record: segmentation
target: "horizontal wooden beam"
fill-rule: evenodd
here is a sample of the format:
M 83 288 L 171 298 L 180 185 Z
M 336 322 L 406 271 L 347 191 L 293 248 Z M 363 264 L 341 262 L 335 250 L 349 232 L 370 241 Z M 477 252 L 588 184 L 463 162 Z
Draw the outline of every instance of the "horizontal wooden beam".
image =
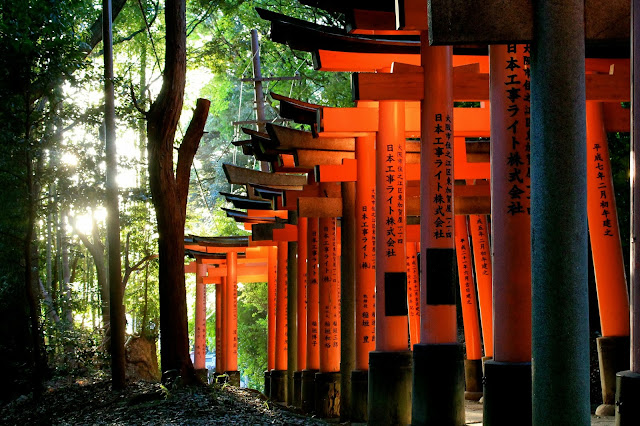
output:
M 315 178 L 317 182 L 353 182 L 357 180 L 357 159 L 344 159 L 340 165 L 317 165 L 315 168 Z
M 236 184 L 246 184 L 248 183 L 269 186 L 302 186 L 307 184 L 307 175 L 301 174 L 270 173 L 236 166 L 229 164 L 223 164 L 223 169 L 229 183 Z
M 423 73 L 353 73 L 352 78 L 352 92 L 354 100 L 403 100 L 412 101 L 421 100 L 423 96 Z M 586 74 L 586 100 L 606 102 L 626 102 L 630 100 L 630 74 L 624 70 L 616 71 L 613 75 L 605 74 Z M 453 95 L 455 101 L 489 101 L 489 75 L 477 73 L 453 73 L 454 87 Z
M 341 165 L 344 159 L 354 159 L 356 154 L 352 151 L 334 151 L 297 149 L 294 155 L 296 166 L 303 167 L 314 167 L 318 165 Z

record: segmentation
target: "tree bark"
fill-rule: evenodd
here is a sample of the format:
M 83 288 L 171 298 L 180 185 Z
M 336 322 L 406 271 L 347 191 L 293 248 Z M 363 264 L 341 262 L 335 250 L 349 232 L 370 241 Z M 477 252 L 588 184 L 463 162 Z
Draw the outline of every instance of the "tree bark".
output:
M 178 371 L 184 383 L 198 383 L 189 355 L 186 298 L 184 275 L 184 229 L 191 165 L 202 135 L 208 114 L 210 102 L 203 99 L 198 100 L 192 119 L 178 150 L 177 166 L 174 174 L 173 157 L 175 134 L 183 104 L 186 70 L 186 33 L 185 0 L 167 0 L 165 4 L 166 46 L 165 67 L 161 91 L 147 114 L 147 128 L 149 163 L 149 181 L 157 219 L 159 256 L 159 286 L 161 333 L 161 362 L 163 374 L 173 370 Z

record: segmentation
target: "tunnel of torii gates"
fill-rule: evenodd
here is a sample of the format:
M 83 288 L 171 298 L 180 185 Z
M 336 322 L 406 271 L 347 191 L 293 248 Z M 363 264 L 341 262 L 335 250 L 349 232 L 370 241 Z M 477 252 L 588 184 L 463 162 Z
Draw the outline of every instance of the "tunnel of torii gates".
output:
M 631 131 L 635 147 L 636 77 L 633 68 L 638 31 L 629 31 L 630 3 L 566 1 L 562 5 L 520 0 L 506 3 L 495 0 L 470 5 L 450 0 L 424 1 L 304 0 L 306 4 L 345 14 L 346 28 L 326 27 L 260 9 L 257 13 L 271 22 L 271 38 L 296 50 L 311 52 L 316 70 L 352 73 L 354 108 L 320 106 L 273 93 L 281 118 L 310 127 L 309 132 L 271 124 L 245 131 L 249 139 L 233 143 L 269 167 L 262 171 L 223 166 L 229 183 L 246 187 L 246 195 L 224 194 L 235 207 L 226 213 L 252 231 L 251 237 L 187 238 L 184 245 L 195 261 L 185 269 L 197 275 L 195 367 L 204 368 L 204 290 L 207 283 L 216 284 L 216 371 L 237 378 L 237 281 L 268 281 L 268 369 L 265 373 L 265 391 L 270 398 L 321 416 L 374 424 L 464 424 L 464 399 L 484 398 L 484 424 L 514 424 L 514 412 L 520 424 L 590 424 L 587 239 L 591 239 L 602 337 L 597 339 L 603 398 L 600 413 L 615 412 L 617 424 L 640 424 L 640 328 L 637 253 L 632 236 L 630 305 L 623 263 L 606 133 Z M 461 303 L 466 348 L 457 342 L 456 303 Z M 636 210 L 635 160 L 632 155 L 632 213 Z M 454 102 L 475 102 L 477 107 L 454 107 Z M 640 214 L 632 214 L 632 235 Z

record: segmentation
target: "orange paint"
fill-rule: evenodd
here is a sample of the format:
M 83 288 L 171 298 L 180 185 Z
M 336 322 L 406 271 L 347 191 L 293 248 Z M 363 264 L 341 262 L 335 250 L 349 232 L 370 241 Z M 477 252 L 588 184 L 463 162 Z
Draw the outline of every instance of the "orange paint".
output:
M 267 354 L 267 370 L 270 371 L 275 368 L 276 332 L 276 298 L 277 276 L 278 265 L 277 260 L 277 247 L 273 246 L 268 246 L 268 302 L 267 309 L 268 331 Z
M 421 344 L 457 343 L 457 333 L 455 297 L 454 211 L 453 188 L 454 178 L 453 131 L 454 127 L 453 104 L 452 47 L 428 47 L 427 35 L 424 31 L 421 35 L 422 47 L 422 65 L 425 71 L 424 89 L 425 95 L 422 102 L 421 147 L 421 234 Z
M 225 371 L 238 371 L 237 356 L 238 345 L 237 334 L 237 253 L 235 252 L 229 252 L 227 255 L 227 271 L 226 284 L 227 288 L 226 292 L 225 324 Z
M 587 102 L 586 106 L 587 122 L 587 210 L 599 308 L 602 336 L 628 336 L 630 331 L 629 312 L 629 301 L 620 238 L 615 197 L 607 138 L 604 125 L 603 103 Z
M 340 319 L 339 304 L 340 304 L 337 236 L 336 235 L 337 227 L 336 218 L 319 218 L 319 290 L 320 362 L 319 368 L 320 372 L 340 372 Z
M 206 350 L 206 286 L 203 281 L 203 277 L 206 275 L 207 267 L 199 257 L 196 261 L 196 297 L 195 318 L 194 322 L 195 327 L 194 344 L 194 367 L 197 369 L 202 369 L 206 368 L 205 362 Z
M 376 309 L 376 351 L 403 351 L 408 349 L 408 318 L 406 288 L 406 249 L 405 226 L 406 222 L 405 197 L 405 187 L 406 142 L 404 133 L 405 111 L 404 101 L 379 101 L 379 130 L 376 145 Z
M 277 275 L 276 298 L 276 338 L 275 361 L 275 370 L 286 370 L 288 365 L 287 352 L 287 242 L 278 242 L 277 255 Z
M 225 364 L 225 346 L 224 337 L 225 333 L 224 318 L 224 309 L 225 305 L 224 301 L 226 293 L 226 277 L 221 277 L 221 283 L 216 285 L 216 321 L 215 325 L 216 337 L 216 373 L 222 374 L 226 371 Z
M 525 61 L 528 56 L 524 45 L 497 45 L 490 47 L 491 111 L 491 163 L 492 223 L 497 224 L 492 230 L 493 270 L 494 348 L 494 360 L 502 362 L 531 362 L 531 233 L 530 226 L 529 129 L 527 125 L 529 121 L 528 80 Z
M 471 232 L 472 243 L 475 266 L 475 270 L 482 328 L 482 332 L 485 356 L 489 357 L 493 357 L 493 332 L 492 301 L 492 267 L 490 246 L 488 237 L 489 233 L 487 225 L 487 218 L 483 215 L 469 215 L 469 225 Z
M 480 360 L 482 356 L 480 330 L 477 309 L 477 303 L 476 294 L 471 256 L 470 244 L 467 226 L 467 218 L 463 215 L 455 216 L 455 231 L 456 251 L 458 267 L 458 274 L 460 286 L 460 294 L 462 309 L 466 351 L 466 357 L 470 360 Z
M 297 264 L 297 335 L 297 370 L 302 370 L 306 369 L 307 331 L 307 271 L 307 243 L 308 221 L 307 217 L 299 217 L 297 228 L 298 233 L 297 238 L 298 243 Z
M 319 247 L 319 220 L 316 218 L 308 218 L 307 230 L 308 234 L 307 241 L 308 246 L 307 279 L 307 333 L 306 368 L 309 370 L 319 370 L 320 366 L 319 355 L 319 285 L 319 267 L 318 263 Z
M 420 291 L 419 284 L 418 261 L 417 251 L 415 242 L 407 242 L 407 291 L 408 299 L 409 321 L 410 345 L 412 349 L 414 344 L 420 343 Z
M 368 371 L 369 352 L 375 349 L 375 282 L 376 278 L 375 267 L 375 181 L 376 172 L 375 151 L 375 138 L 372 134 L 367 136 L 355 138 L 355 153 L 357 161 L 357 172 L 355 205 L 356 215 L 356 300 L 355 304 L 356 316 L 355 326 L 356 340 L 355 350 L 356 356 L 355 370 Z

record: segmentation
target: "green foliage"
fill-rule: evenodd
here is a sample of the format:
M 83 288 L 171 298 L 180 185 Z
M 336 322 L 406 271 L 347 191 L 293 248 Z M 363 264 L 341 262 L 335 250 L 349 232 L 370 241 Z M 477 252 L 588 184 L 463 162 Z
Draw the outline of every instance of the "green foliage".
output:
M 247 387 L 262 390 L 264 383 L 264 372 L 267 366 L 267 283 L 251 283 L 243 285 L 238 295 L 238 363 L 242 376 L 247 378 Z

